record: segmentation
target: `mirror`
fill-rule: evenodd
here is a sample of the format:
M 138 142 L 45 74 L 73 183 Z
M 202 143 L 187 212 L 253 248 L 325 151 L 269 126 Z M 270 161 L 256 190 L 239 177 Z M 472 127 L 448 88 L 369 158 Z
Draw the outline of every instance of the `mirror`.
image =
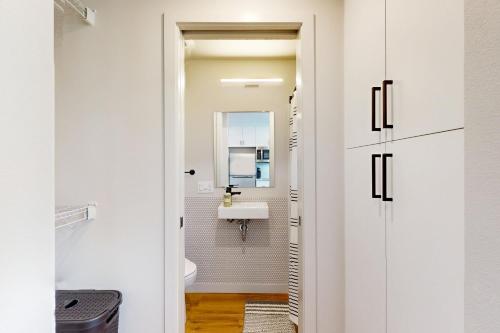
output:
M 216 187 L 223 187 L 231 184 L 241 188 L 266 188 L 273 187 L 274 161 L 274 112 L 257 111 L 255 112 L 215 112 L 214 117 L 214 151 Z

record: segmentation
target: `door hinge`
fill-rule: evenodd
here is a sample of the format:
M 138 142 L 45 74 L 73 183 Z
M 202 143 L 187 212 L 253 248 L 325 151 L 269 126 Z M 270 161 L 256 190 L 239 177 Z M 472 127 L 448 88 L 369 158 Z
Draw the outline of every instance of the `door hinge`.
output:
M 184 218 L 182 217 L 180 217 L 180 228 L 183 228 L 184 224 Z
M 301 226 L 302 224 L 302 218 L 300 215 L 298 218 L 298 225 Z

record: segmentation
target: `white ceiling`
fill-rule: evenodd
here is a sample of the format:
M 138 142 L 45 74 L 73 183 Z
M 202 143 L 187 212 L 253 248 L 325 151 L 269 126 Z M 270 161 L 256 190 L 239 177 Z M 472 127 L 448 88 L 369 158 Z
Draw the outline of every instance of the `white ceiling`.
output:
M 296 40 L 186 40 L 186 57 L 191 59 L 208 58 L 289 58 L 294 58 L 296 53 Z

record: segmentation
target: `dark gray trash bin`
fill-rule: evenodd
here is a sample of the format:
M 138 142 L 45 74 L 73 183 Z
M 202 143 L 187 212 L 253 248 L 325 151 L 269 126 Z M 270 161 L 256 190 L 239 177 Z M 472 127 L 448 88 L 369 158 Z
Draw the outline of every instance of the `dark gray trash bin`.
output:
M 119 307 L 122 301 L 122 296 L 119 291 L 109 290 L 56 290 L 56 333 L 118 333 L 119 311 Z

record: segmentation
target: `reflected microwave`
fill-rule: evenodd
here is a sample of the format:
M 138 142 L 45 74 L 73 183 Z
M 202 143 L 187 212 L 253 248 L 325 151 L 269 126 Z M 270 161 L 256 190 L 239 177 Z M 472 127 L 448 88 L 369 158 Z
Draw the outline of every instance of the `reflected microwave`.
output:
M 256 157 L 257 161 L 269 161 L 270 157 L 270 153 L 268 148 L 257 148 L 256 155 L 257 155 Z

